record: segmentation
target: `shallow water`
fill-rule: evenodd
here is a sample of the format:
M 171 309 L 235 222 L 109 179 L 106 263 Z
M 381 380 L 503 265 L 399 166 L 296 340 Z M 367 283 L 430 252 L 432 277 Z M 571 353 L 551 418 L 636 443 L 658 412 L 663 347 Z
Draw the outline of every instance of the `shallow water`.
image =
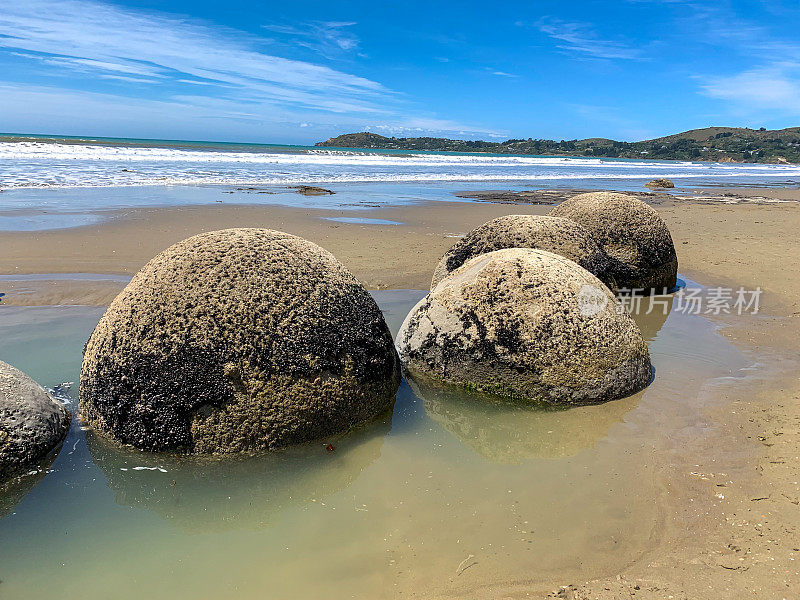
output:
M 256 204 L 353 211 L 442 200 L 459 201 L 453 194 L 465 190 L 596 189 L 643 192 L 645 183 L 655 178 L 670 177 L 682 189 L 717 187 L 796 187 L 800 179 L 800 165 L 732 164 L 554 157 L 357 152 L 347 152 L 313 149 L 284 149 L 275 153 L 206 151 L 193 149 L 84 147 L 77 145 L 41 144 L 27 151 L 11 142 L 0 142 L 0 230 L 30 231 L 89 225 L 106 220 L 122 209 L 229 204 Z M 296 184 L 319 184 L 336 193 L 305 196 L 290 187 Z
M 401 222 L 383 219 L 356 217 L 325 217 L 325 220 L 339 222 L 354 224 L 377 225 L 401 225 Z
M 633 397 L 596 406 L 554 411 L 536 411 L 517 406 L 480 403 L 459 394 L 428 389 L 403 381 L 393 413 L 348 434 L 268 456 L 220 461 L 169 457 L 119 449 L 74 425 L 51 471 L 0 522 L 0 587 L 4 597 L 161 598 L 379 598 L 462 592 L 509 581 L 563 582 L 577 576 L 587 578 L 617 569 L 642 556 L 656 541 L 662 521 L 660 471 L 665 468 L 664 454 L 691 452 L 692 436 L 711 427 L 702 416 L 702 390 L 724 377 L 743 377 L 747 361 L 705 318 L 673 312 L 636 317 L 649 342 L 656 375 L 651 387 Z M 0 356 L 49 387 L 78 379 L 82 346 L 103 310 L 79 307 L 0 307 Z M 393 331 L 424 292 L 402 291 L 375 292 Z

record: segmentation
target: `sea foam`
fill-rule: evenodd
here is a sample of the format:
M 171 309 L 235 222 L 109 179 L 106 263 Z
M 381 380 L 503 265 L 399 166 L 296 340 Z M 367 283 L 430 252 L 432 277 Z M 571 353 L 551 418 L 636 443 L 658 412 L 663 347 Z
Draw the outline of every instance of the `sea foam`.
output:
M 365 152 L 309 148 L 295 150 L 233 151 L 146 146 L 123 146 L 22 141 L 0 143 L 0 188 L 45 187 L 72 187 L 227 184 L 234 185 L 275 185 L 303 183 L 481 181 L 545 181 L 622 179 L 684 178 L 726 181 L 737 178 L 750 180 L 800 177 L 800 165 L 785 165 L 704 163 L 683 161 L 623 160 L 595 158 L 473 154 Z

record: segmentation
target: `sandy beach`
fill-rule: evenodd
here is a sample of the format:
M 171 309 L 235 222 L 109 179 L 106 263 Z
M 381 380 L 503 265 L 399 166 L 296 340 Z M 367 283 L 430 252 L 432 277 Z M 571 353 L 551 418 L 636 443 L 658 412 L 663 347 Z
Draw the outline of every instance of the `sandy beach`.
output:
M 511 581 L 505 586 L 473 589 L 473 597 L 646 598 L 790 598 L 800 587 L 798 533 L 800 463 L 797 456 L 800 388 L 794 372 L 800 362 L 799 319 L 800 268 L 794 260 L 800 216 L 800 190 L 735 190 L 734 204 L 679 198 L 654 203 L 673 233 L 681 274 L 705 285 L 764 289 L 760 315 L 722 315 L 712 317 L 725 333 L 760 369 L 743 384 L 734 380 L 703 391 L 704 410 L 713 436 L 698 436 L 696 461 L 689 463 L 686 456 L 665 458 L 662 472 L 664 528 L 651 552 L 622 571 L 591 581 L 563 581 L 558 590 L 536 581 Z M 233 227 L 268 227 L 300 235 L 328 249 L 371 289 L 426 289 L 439 256 L 461 235 L 494 217 L 509 214 L 546 214 L 550 205 L 443 202 L 359 211 L 357 216 L 401 223 L 397 225 L 346 223 L 327 219 L 353 216 L 353 212 L 228 204 L 210 206 L 119 211 L 107 222 L 98 225 L 34 232 L 0 232 L 0 275 L 89 273 L 130 276 L 162 249 L 197 232 Z M 45 279 L 0 280 L 4 305 L 107 304 L 124 285 L 124 279 Z M 729 465 L 714 462 L 717 456 L 729 457 Z M 762 202 L 762 198 L 775 198 L 791 202 Z
M 800 41 L 800 2 L 669 1 L 466 3 L 207 3 L 94 0 L 7 0 L 0 11 L 0 513 L 0 600 L 75 597 L 84 600 L 725 600 L 800 600 Z
M 442 201 L 366 210 L 322 210 L 234 203 L 240 196 L 230 196 L 230 202 L 208 206 L 133 209 L 114 211 L 108 221 L 96 225 L 31 232 L 1 231 L 0 275 L 56 273 L 100 273 L 132 276 L 143 264 L 169 245 L 199 232 L 235 227 L 265 227 L 284 231 L 309 239 L 333 253 L 370 289 L 427 289 L 434 267 L 445 250 L 468 231 L 493 218 L 508 214 L 546 214 L 552 206 L 539 204 Z M 656 193 L 654 205 L 670 227 L 679 256 L 681 272 L 691 277 L 748 286 L 760 285 L 774 302 L 796 307 L 795 292 L 800 282 L 800 268 L 781 259 L 792 254 L 795 242 L 793 232 L 800 216 L 800 189 L 741 189 L 729 190 L 703 190 L 682 198 Z M 14 291 L 23 284 L 7 282 L 5 304 L 33 305 L 48 304 L 107 304 L 123 285 L 111 282 L 26 282 L 24 295 Z M 347 223 L 328 220 L 350 217 L 391 221 L 400 225 Z M 568 197 L 569 193 L 557 193 L 549 199 L 553 202 Z M 777 199 L 785 202 L 760 202 L 764 199 Z M 720 197 L 734 203 L 719 202 Z

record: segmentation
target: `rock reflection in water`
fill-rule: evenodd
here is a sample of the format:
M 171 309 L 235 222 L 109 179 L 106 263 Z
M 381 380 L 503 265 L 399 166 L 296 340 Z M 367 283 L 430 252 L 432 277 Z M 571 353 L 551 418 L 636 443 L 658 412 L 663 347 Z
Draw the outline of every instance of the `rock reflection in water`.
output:
M 0 482 L 0 520 L 14 512 L 15 508 L 23 499 L 45 476 L 60 452 L 62 444 L 60 444 L 48 454 L 12 477 Z
M 428 416 L 474 451 L 492 462 L 504 464 L 519 464 L 534 458 L 555 458 L 575 455 L 581 450 L 592 447 L 607 434 L 611 426 L 622 421 L 627 413 L 636 406 L 641 394 L 598 405 L 551 409 L 511 403 L 451 388 L 443 388 L 418 379 L 409 381 L 414 392 L 422 401 Z
M 94 462 L 103 472 L 118 504 L 150 510 L 186 532 L 268 527 L 284 509 L 322 500 L 352 483 L 362 471 L 379 457 L 385 436 L 390 429 L 391 417 L 386 415 L 348 434 L 320 442 L 295 447 L 279 452 L 247 457 L 202 457 L 149 453 L 121 446 L 91 431 L 86 431 L 86 440 Z
M 664 295 L 623 297 L 623 302 L 634 320 L 640 329 L 645 341 L 650 342 L 654 340 L 664 325 L 673 307 L 674 299 L 674 294 Z

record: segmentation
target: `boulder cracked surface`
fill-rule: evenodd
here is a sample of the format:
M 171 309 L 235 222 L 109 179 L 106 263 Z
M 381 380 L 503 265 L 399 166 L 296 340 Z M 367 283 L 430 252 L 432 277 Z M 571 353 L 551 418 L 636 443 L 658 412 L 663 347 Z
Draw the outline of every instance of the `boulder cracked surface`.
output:
M 574 261 L 597 277 L 613 289 L 614 284 L 610 272 L 611 262 L 589 233 L 580 225 L 569 219 L 550 216 L 524 215 L 509 215 L 494 219 L 473 230 L 449 249 L 440 261 L 434 273 L 431 284 L 431 290 L 445 277 L 473 257 L 493 251 L 508 248 L 529 248 L 549 251 Z
M 637 289 L 660 292 L 674 288 L 677 280 L 677 256 L 669 230 L 657 211 L 631 195 L 609 192 L 594 192 L 574 196 L 554 208 L 549 215 L 567 218 L 584 227 L 611 259 L 611 274 L 618 289 Z
M 43 388 L 28 376 L 12 366 L 0 361 L 0 480 L 15 474 L 50 453 L 64 438 L 69 428 L 70 415 L 63 405 L 57 401 Z
M 80 401 L 83 420 L 121 442 L 143 449 L 206 453 L 225 453 L 276 449 L 347 430 L 390 409 L 399 383 L 399 364 L 390 333 L 376 302 L 353 275 L 330 253 L 303 238 L 267 229 L 230 229 L 196 235 L 170 247 L 149 262 L 111 304 L 86 345 L 81 377 Z
M 549 252 L 530 249 L 505 249 L 484 254 L 471 259 L 440 282 L 408 315 L 397 337 L 400 356 L 410 374 L 427 380 L 490 393 L 508 398 L 563 405 L 596 403 L 627 396 L 645 387 L 651 379 L 652 368 L 646 343 L 633 320 L 626 314 L 617 312 L 613 294 L 601 281 L 573 261 Z

